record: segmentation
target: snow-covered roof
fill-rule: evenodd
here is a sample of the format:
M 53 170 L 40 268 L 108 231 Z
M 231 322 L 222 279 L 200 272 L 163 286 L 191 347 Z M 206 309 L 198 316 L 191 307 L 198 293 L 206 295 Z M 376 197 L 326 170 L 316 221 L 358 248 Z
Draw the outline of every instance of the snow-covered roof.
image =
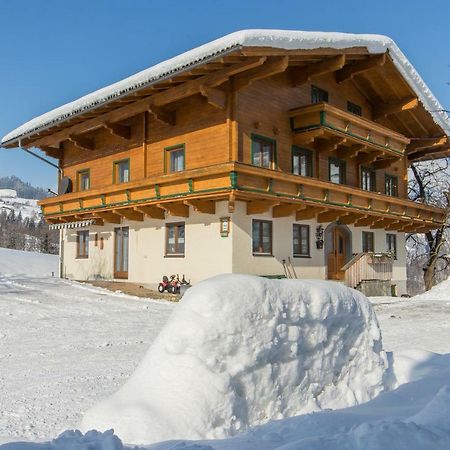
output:
M 6 144 L 47 128 L 102 105 L 182 71 L 189 67 L 195 66 L 208 60 L 243 47 L 268 47 L 288 50 L 325 48 L 344 49 L 359 47 L 365 47 L 370 54 L 379 54 L 388 51 L 396 67 L 416 94 L 425 108 L 446 134 L 450 136 L 450 119 L 439 102 L 410 62 L 392 39 L 382 35 L 338 33 L 334 32 L 315 32 L 280 30 L 244 30 L 235 32 L 169 59 L 129 77 L 80 98 L 35 118 L 27 122 L 9 133 L 2 138 L 1 144 Z

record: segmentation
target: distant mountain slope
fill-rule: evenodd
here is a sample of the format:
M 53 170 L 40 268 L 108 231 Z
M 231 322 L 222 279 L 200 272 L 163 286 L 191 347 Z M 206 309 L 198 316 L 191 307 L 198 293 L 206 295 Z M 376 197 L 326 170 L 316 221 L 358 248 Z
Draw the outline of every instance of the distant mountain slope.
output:
M 13 211 L 16 218 L 21 214 L 22 219 L 28 218 L 38 223 L 41 219 L 41 212 L 40 208 L 37 204 L 37 200 L 30 198 L 23 198 L 19 197 L 16 191 L 12 189 L 0 189 L 0 215 L 3 211 L 9 215 Z
M 18 197 L 26 199 L 34 199 L 38 200 L 49 196 L 48 192 L 45 189 L 37 187 L 32 186 L 30 183 L 22 181 L 21 179 L 16 176 L 12 175 L 13 176 L 0 177 L 0 189 L 11 189 L 16 191 Z

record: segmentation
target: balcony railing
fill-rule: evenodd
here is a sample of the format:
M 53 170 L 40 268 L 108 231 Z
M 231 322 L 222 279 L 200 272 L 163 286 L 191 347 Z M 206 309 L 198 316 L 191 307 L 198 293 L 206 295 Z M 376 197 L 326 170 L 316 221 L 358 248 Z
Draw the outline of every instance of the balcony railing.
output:
M 164 213 L 189 216 L 189 205 L 200 212 L 213 213 L 215 201 L 228 200 L 231 212 L 234 200 L 247 201 L 247 212 L 251 214 L 271 211 L 274 217 L 288 216 L 295 213 L 298 220 L 314 218 L 323 223 L 339 220 L 343 223 L 411 232 L 423 231 L 439 227 L 445 219 L 445 213 L 442 209 L 402 199 L 316 179 L 253 166 L 240 163 L 227 163 L 204 168 L 114 185 L 104 188 L 70 193 L 45 199 L 39 203 L 48 222 L 63 222 L 104 216 L 104 212 L 136 220 L 150 210 L 163 212 L 153 217 L 164 218 Z
M 306 144 L 312 142 L 316 139 L 333 139 L 341 145 L 349 147 L 359 145 L 358 151 L 365 150 L 375 151 L 380 159 L 387 158 L 397 158 L 402 157 L 410 140 L 401 134 L 367 119 L 348 112 L 326 103 L 320 103 L 297 108 L 289 111 L 291 122 L 291 128 L 296 135 L 295 139 L 300 143 Z

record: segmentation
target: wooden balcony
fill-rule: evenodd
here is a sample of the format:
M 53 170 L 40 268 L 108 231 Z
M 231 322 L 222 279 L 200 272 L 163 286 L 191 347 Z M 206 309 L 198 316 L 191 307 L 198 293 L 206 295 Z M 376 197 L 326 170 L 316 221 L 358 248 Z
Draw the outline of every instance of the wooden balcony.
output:
M 189 206 L 198 212 L 210 214 L 215 213 L 215 201 L 228 201 L 229 211 L 233 213 L 235 200 L 246 201 L 248 214 L 258 214 L 270 212 L 274 218 L 295 215 L 297 220 L 315 219 L 324 224 L 337 220 L 344 224 L 409 232 L 421 232 L 440 227 L 445 219 L 445 211 L 439 208 L 342 185 L 239 163 L 227 163 L 218 165 L 110 186 L 106 188 L 76 192 L 45 199 L 40 202 L 46 220 L 50 223 L 62 223 L 95 218 L 98 224 L 106 222 L 121 223 L 122 218 L 130 220 L 143 221 L 145 216 L 163 220 L 166 214 L 182 217 L 189 217 Z
M 289 111 L 292 131 L 295 133 L 294 142 L 299 145 L 311 145 L 330 150 L 334 150 L 340 147 L 341 156 L 347 158 L 362 155 L 367 157 L 367 162 L 375 163 L 376 168 L 382 168 L 384 163 L 390 163 L 404 156 L 405 150 L 410 140 L 402 135 L 365 118 L 361 117 L 325 103 L 320 103 L 297 108 Z

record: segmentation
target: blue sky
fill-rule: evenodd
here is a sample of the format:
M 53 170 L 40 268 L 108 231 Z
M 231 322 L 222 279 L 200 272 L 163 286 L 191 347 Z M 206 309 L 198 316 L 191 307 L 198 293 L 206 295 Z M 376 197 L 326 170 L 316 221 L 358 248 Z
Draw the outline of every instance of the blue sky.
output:
M 445 108 L 450 109 L 450 2 L 446 0 L 378 0 L 374 1 L 324 0 L 315 2 L 300 0 L 229 0 L 225 1 L 203 0 L 179 1 L 127 0 L 0 0 L 0 53 L 1 57 L 0 84 L 0 135 L 4 134 L 28 120 L 51 109 L 191 48 L 236 30 L 247 28 L 270 28 L 386 34 L 393 38 L 415 66 Z M 38 186 L 54 188 L 56 175 L 54 170 L 23 152 L 16 150 L 0 150 L 0 176 L 14 174 Z

